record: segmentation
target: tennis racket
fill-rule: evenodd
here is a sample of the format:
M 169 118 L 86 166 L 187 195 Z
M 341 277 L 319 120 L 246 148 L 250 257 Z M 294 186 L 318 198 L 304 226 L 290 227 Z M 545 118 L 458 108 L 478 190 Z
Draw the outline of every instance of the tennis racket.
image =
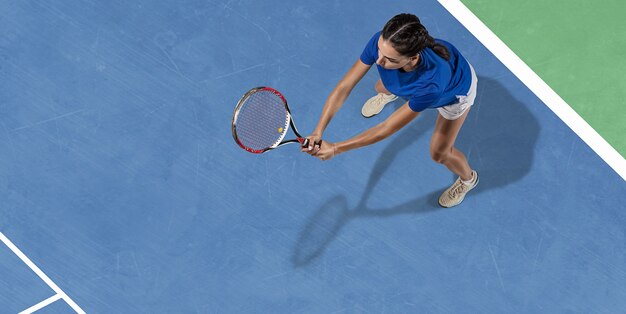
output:
M 260 154 L 286 144 L 295 143 L 300 143 L 302 147 L 308 146 L 308 139 L 301 136 L 297 130 L 285 97 L 275 89 L 268 87 L 256 87 L 245 93 L 238 103 L 234 111 L 232 122 L 232 130 L 233 138 L 240 147 L 251 153 Z M 289 128 L 295 133 L 295 139 L 284 140 Z

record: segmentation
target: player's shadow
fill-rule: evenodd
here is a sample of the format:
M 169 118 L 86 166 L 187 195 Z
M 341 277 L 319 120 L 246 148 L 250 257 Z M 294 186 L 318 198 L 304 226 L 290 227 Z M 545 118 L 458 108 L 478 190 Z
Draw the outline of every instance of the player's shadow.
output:
M 486 77 L 479 77 L 479 81 L 476 101 L 459 135 L 456 144 L 467 155 L 471 166 L 479 171 L 481 180 L 479 186 L 471 192 L 473 196 L 492 189 L 500 188 L 518 181 L 530 171 L 534 156 L 534 149 L 540 130 L 539 122 L 528 110 L 525 105 L 513 97 L 508 90 L 497 81 Z M 433 128 L 437 114 L 436 110 L 426 110 L 418 119 L 402 130 L 384 150 L 373 169 L 359 203 L 354 209 L 348 209 L 347 198 L 343 195 L 334 196 L 322 205 L 307 222 L 299 237 L 293 252 L 292 261 L 296 267 L 305 266 L 321 255 L 337 235 L 344 225 L 354 218 L 377 217 L 385 217 L 406 214 L 419 214 L 441 209 L 436 201 L 443 189 L 424 195 L 400 205 L 390 208 L 367 208 L 367 196 L 372 194 L 377 183 L 393 162 L 400 152 L 410 147 L 423 135 Z

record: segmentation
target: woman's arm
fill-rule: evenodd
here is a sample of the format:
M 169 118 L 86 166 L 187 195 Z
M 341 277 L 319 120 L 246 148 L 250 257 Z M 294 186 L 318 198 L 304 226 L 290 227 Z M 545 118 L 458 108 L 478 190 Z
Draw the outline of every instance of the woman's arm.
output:
M 313 132 L 309 138 L 310 139 L 309 150 L 313 149 L 313 143 L 318 141 L 322 136 L 324 131 L 333 117 L 342 106 L 352 90 L 372 66 L 364 64 L 359 58 L 353 65 L 332 91 L 327 100 L 322 111 L 322 113 L 317 125 Z
M 322 160 L 326 160 L 331 158 L 338 154 L 375 143 L 384 139 L 396 132 L 406 125 L 418 116 L 419 112 L 412 111 L 407 102 L 399 108 L 389 117 L 384 121 L 377 125 L 350 139 L 341 142 L 333 143 L 324 141 L 319 151 L 314 155 Z

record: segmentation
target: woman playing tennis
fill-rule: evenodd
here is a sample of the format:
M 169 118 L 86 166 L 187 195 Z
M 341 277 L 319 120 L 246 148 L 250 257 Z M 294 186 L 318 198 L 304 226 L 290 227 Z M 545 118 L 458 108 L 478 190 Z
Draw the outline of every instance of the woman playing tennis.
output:
M 323 160 L 328 160 L 339 154 L 381 141 L 399 130 L 418 116 L 423 110 L 433 108 L 438 109 L 438 115 L 430 145 L 430 153 L 433 160 L 444 165 L 459 178 L 439 197 L 439 204 L 444 207 L 451 207 L 460 204 L 467 193 L 478 184 L 478 173 L 470 167 L 464 154 L 453 145 L 476 97 L 477 78 L 472 67 L 453 45 L 445 41 L 432 38 L 416 16 L 404 13 L 395 16 L 386 23 L 382 31 L 375 34 L 367 44 L 360 57 L 334 89 L 326 101 L 319 121 L 314 131 L 308 138 L 311 144 L 301 150 Z M 409 100 L 389 116 L 386 120 L 354 137 L 340 142 L 333 143 L 321 140 L 325 129 L 333 117 L 341 107 L 351 91 L 367 72 L 375 62 L 381 79 L 374 85 L 378 94 L 367 101 L 362 108 L 363 116 L 370 117 L 381 112 L 385 105 L 400 97 Z

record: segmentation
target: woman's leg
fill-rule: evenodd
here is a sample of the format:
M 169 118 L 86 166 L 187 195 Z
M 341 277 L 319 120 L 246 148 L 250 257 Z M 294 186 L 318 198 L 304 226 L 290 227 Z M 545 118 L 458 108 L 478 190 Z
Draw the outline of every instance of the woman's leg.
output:
M 431 143 L 430 150 L 432 159 L 444 165 L 451 171 L 460 177 L 439 197 L 439 204 L 443 207 L 452 207 L 461 203 L 467 193 L 475 187 L 478 183 L 478 176 L 476 172 L 471 169 L 464 154 L 454 147 L 455 140 L 469 112 L 470 106 L 457 120 L 448 120 L 444 118 L 440 111 L 436 123 L 435 130 L 431 139 Z
M 439 113 L 431 140 L 430 149 L 431 156 L 433 160 L 446 166 L 452 172 L 458 175 L 462 180 L 467 181 L 472 178 L 472 170 L 464 154 L 454 147 L 455 141 L 462 126 L 471 108 L 471 107 L 464 112 L 462 116 L 455 120 L 447 120 Z

